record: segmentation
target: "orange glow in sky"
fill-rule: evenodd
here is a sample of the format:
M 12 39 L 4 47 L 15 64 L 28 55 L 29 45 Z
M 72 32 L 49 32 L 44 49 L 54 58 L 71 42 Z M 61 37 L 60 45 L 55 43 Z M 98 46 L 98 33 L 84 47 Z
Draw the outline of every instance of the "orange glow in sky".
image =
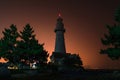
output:
M 58 17 L 58 12 L 57 8 L 60 8 L 62 15 L 64 26 L 66 30 L 65 35 L 66 51 L 69 53 L 74 53 L 79 54 L 83 62 L 83 65 L 87 67 L 94 68 L 120 68 L 120 60 L 116 61 L 112 61 L 107 55 L 101 55 L 99 52 L 102 47 L 103 49 L 103 46 L 100 40 L 102 36 L 103 38 L 104 33 L 107 33 L 106 27 L 106 24 L 113 25 L 114 23 L 114 15 L 113 17 L 116 8 L 118 7 L 118 3 L 120 3 L 120 0 L 51 0 L 18 0 L 0 0 L 0 37 L 4 36 L 3 35 L 2 32 L 4 28 L 8 28 L 11 24 L 15 24 L 19 30 L 17 31 L 21 31 L 25 25 L 29 23 L 33 28 L 35 31 L 36 37 L 39 41 L 40 44 L 45 43 L 44 47 L 50 54 L 51 55 L 54 50 L 55 42 L 55 35 L 54 30 L 56 26 L 56 21 Z

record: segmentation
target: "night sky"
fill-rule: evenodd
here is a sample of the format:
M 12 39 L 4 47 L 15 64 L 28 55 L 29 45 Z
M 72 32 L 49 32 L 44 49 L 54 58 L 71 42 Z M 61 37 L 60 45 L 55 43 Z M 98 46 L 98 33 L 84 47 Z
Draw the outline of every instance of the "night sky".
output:
M 65 36 L 66 48 L 68 53 L 74 53 L 79 54 L 83 62 L 83 65 L 87 68 L 112 68 L 110 69 L 116 68 L 120 68 L 120 59 L 116 61 L 112 61 L 107 55 L 103 55 L 99 54 L 100 49 L 104 47 L 100 40 L 102 36 L 103 38 L 104 33 L 107 33 L 107 29 L 105 28 L 106 24 L 112 25 L 115 23 L 114 20 L 114 15 L 115 11 L 120 4 L 120 0 L 0 0 L 0 37 L 3 37 L 2 32 L 5 28 L 9 28 L 10 24 L 15 24 L 20 32 L 20 30 L 22 30 L 25 25 L 29 23 L 33 28 L 35 31 L 36 37 L 39 41 L 41 43 L 45 43 L 44 47 L 50 54 L 54 51 L 55 39 L 55 35 L 54 31 L 56 24 L 56 20 L 58 17 L 58 9 L 59 7 L 62 16 L 66 31 Z

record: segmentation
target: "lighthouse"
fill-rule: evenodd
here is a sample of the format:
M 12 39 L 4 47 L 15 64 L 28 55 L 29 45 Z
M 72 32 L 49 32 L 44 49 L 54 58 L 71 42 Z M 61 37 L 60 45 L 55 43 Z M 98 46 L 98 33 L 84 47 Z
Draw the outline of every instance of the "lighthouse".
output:
M 60 13 L 59 13 L 56 26 L 54 31 L 56 34 L 55 45 L 54 52 L 56 53 L 65 54 L 66 52 L 65 41 L 64 36 L 65 30 L 63 22 L 63 20 Z
M 64 27 L 63 20 L 60 13 L 59 12 L 59 17 L 58 15 L 56 26 L 54 30 L 55 34 L 55 46 L 54 51 L 53 51 L 51 56 L 50 57 L 50 63 L 54 66 L 55 70 L 61 71 L 68 70 L 73 70 L 73 69 L 77 70 L 80 65 L 82 65 L 82 63 L 79 57 L 79 55 L 68 53 L 66 52 L 65 41 L 64 35 L 65 31 L 66 31 Z
M 65 40 L 64 36 L 65 30 L 63 22 L 63 20 L 60 13 L 59 14 L 57 20 L 56 26 L 54 30 L 55 34 L 55 45 L 54 50 L 50 58 L 51 58 L 51 62 L 58 65 L 61 65 L 62 63 L 63 58 L 66 56 L 66 49 L 65 44 Z

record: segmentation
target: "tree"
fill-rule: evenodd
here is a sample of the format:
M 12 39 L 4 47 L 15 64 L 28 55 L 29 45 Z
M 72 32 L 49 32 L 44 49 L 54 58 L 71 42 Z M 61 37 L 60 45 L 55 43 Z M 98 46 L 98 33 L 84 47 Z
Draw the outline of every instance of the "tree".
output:
M 82 62 L 82 61 L 79 55 L 77 54 L 71 54 L 67 53 L 66 55 L 67 55 L 63 60 L 63 64 L 67 66 L 68 67 L 76 67 L 74 68 L 79 67 L 84 64 Z
M 33 28 L 30 28 L 32 27 L 28 24 L 24 27 L 23 31 L 20 32 L 20 37 L 21 39 L 18 44 L 18 51 L 21 51 L 19 52 L 21 59 L 22 60 L 23 60 L 26 65 L 27 61 L 29 63 L 33 63 L 34 61 L 39 62 L 40 65 L 48 63 L 47 62 L 48 55 L 47 51 L 44 50 L 43 45 L 45 44 L 40 44 L 39 45 L 38 40 L 36 40 Z
M 115 15 L 115 19 L 117 23 L 112 26 L 106 25 L 108 26 L 106 26 L 109 32 L 108 34 L 104 34 L 104 38 L 101 39 L 102 44 L 108 47 L 107 49 L 101 49 L 100 53 L 103 54 L 107 54 L 110 58 L 114 60 L 119 59 L 120 55 L 120 8 L 119 8 L 116 13 Z
M 17 51 L 16 50 L 17 44 L 17 40 L 19 36 L 19 33 L 17 31 L 16 25 L 12 24 L 9 29 L 4 28 L 6 29 L 2 32 L 3 34 L 3 36 L 0 40 L 0 57 L 3 57 L 9 60 L 9 62 L 16 64 L 19 60 L 19 59 L 16 53 Z
M 63 54 L 55 52 L 54 51 L 50 58 L 51 59 L 50 66 L 54 67 L 52 69 L 56 71 L 57 70 L 74 70 L 79 69 L 83 70 L 84 68 L 82 66 L 83 64 L 81 59 L 79 55 L 78 54 L 74 54 L 68 53 Z

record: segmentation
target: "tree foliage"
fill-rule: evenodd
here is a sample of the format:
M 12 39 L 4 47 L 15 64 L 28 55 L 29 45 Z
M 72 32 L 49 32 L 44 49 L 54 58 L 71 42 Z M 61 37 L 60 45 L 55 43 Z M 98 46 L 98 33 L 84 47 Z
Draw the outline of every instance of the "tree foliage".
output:
M 44 50 L 43 45 L 44 44 L 39 44 L 37 39 L 35 37 L 33 27 L 32 29 L 28 23 L 24 28 L 23 31 L 20 32 L 20 35 L 21 41 L 19 41 L 18 46 L 18 48 L 20 52 L 21 59 L 25 59 L 23 60 L 31 62 L 35 61 L 33 60 L 38 61 L 42 64 L 43 63 L 47 63 L 47 58 L 48 56 L 47 51 Z
M 104 38 L 101 38 L 101 40 L 102 44 L 108 47 L 107 49 L 101 49 L 100 53 L 103 54 L 107 54 L 110 58 L 114 60 L 119 59 L 120 55 L 120 8 L 119 8 L 116 13 L 115 15 L 115 19 L 117 23 L 112 26 L 107 25 L 106 27 L 108 30 L 108 34 L 104 34 Z
M 64 65 L 74 67 L 78 67 L 82 65 L 83 64 L 81 59 L 79 55 L 77 54 L 66 54 L 68 55 L 64 58 L 63 63 Z
M 18 33 L 17 28 L 13 23 L 10 27 L 11 28 L 6 29 L 5 27 L 5 30 L 1 33 L 3 33 L 3 36 L 0 40 L 0 57 L 3 57 L 9 60 L 9 62 L 13 63 L 14 65 L 23 63 L 24 61 L 24 64 L 31 63 L 35 62 L 35 61 L 39 63 L 40 64 L 45 64 L 47 63 L 48 53 L 46 50 L 45 51 L 43 45 L 45 44 L 40 44 L 36 38 L 35 37 L 34 31 L 32 27 L 28 24 L 24 27 L 23 31 L 20 31 L 20 33 Z
M 64 54 L 54 52 L 51 56 L 50 59 L 51 57 L 51 65 L 52 63 L 55 67 L 55 69 L 57 65 L 58 69 L 60 67 L 62 67 L 63 71 L 65 69 L 66 70 L 73 69 L 77 69 L 82 68 L 83 69 L 82 65 L 83 65 L 82 61 L 79 55 L 77 54 L 66 53 Z
M 17 45 L 18 40 L 17 42 L 17 40 L 19 36 L 19 34 L 17 30 L 16 25 L 12 24 L 9 29 L 4 28 L 6 29 L 2 32 L 4 36 L 1 38 L 0 43 L 0 56 L 1 56 L 8 59 L 10 62 L 15 63 L 18 61 L 18 56 L 16 55 L 17 49 L 16 51 Z

